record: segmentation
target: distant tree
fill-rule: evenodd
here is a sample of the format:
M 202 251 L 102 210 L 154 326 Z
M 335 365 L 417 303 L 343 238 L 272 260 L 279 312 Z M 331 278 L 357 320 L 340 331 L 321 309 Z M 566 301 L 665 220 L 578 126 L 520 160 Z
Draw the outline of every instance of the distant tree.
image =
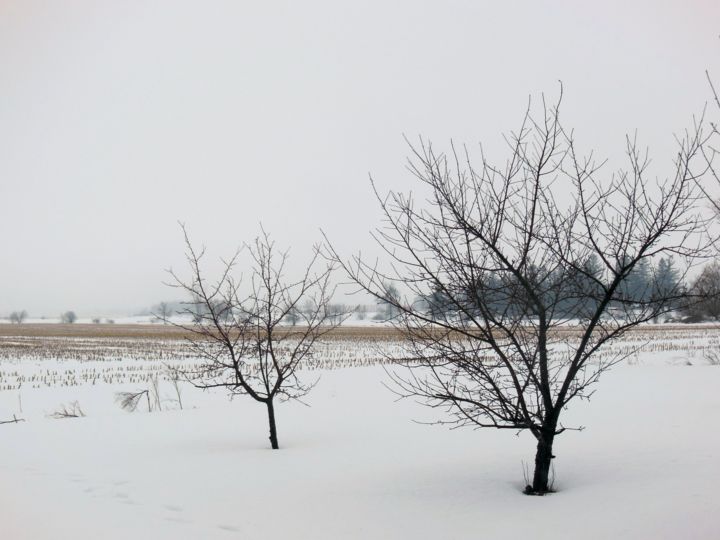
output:
M 452 303 L 447 294 L 443 291 L 441 287 L 435 287 L 430 294 L 424 297 L 424 301 L 429 317 L 433 320 L 441 320 L 445 319 L 453 312 Z
M 715 261 L 706 265 L 699 276 L 695 279 L 690 288 L 688 304 L 686 308 L 686 312 L 689 316 L 691 320 L 700 320 L 707 319 L 720 320 L 720 262 Z
M 300 310 L 296 306 L 292 306 L 288 311 L 286 317 L 286 322 L 292 326 L 295 326 L 300 321 L 301 315 Z
M 60 319 L 62 324 L 70 324 L 74 323 L 77 319 L 77 317 L 74 311 L 67 311 L 62 314 L 61 315 Z
M 220 299 L 213 302 L 212 309 L 207 311 L 212 311 L 218 319 L 224 323 L 231 321 L 233 316 L 233 308 L 231 303 L 224 299 Z
M 641 302 L 648 302 L 653 290 L 652 261 L 651 259 L 642 259 L 634 268 L 629 277 L 633 285 L 636 289 L 634 295 Z
M 586 320 L 595 312 L 602 297 L 604 285 L 604 273 L 602 264 L 597 254 L 590 254 L 578 270 L 569 272 L 565 276 L 560 272 L 560 282 L 556 285 L 560 292 L 557 305 L 557 316 L 566 317 L 571 319 Z
M 400 295 L 397 286 L 393 283 L 389 282 L 385 284 L 385 289 L 388 299 L 382 298 L 377 301 L 381 309 L 376 315 L 376 319 L 380 320 L 391 321 L 395 319 L 399 315 L 400 311 L 396 306 L 397 302 L 399 301 Z
M 671 256 L 660 258 L 654 271 L 653 282 L 653 293 L 657 295 L 664 295 L 669 291 L 673 291 L 683 286 L 682 285 L 679 278 L 679 270 L 676 268 L 674 258 Z
M 155 312 L 156 316 L 165 324 L 167 324 L 171 315 L 172 315 L 172 310 L 170 306 L 167 302 L 160 302 L 157 306 Z
M 11 323 L 19 324 L 23 323 L 26 319 L 28 315 L 26 311 L 24 310 L 20 310 L 22 311 L 15 311 L 10 314 L 9 319 Z
M 205 316 L 207 316 L 209 312 L 208 307 L 201 296 L 193 292 L 191 294 L 191 300 L 183 304 L 187 306 L 183 311 L 187 314 L 191 316 L 192 322 L 197 324 L 202 322 Z
M 185 281 L 172 271 L 173 284 L 191 295 L 193 302 L 185 311 L 198 316 L 193 325 L 176 324 L 190 333 L 189 346 L 203 361 L 198 367 L 181 370 L 183 376 L 199 389 L 224 388 L 232 395 L 244 394 L 267 407 L 271 448 L 279 448 L 275 410 L 276 400 L 301 400 L 315 384 L 300 381 L 298 371 L 304 363 L 312 359 L 318 340 L 340 322 L 330 321 L 328 306 L 334 291 L 330 283 L 333 265 L 319 266 L 319 248 L 315 247 L 311 261 L 298 281 L 288 281 L 285 276 L 288 252 L 278 252 L 273 241 L 264 233 L 247 247 L 252 261 L 250 272 L 249 292 L 243 295 L 241 283 L 234 276 L 238 253 L 225 264 L 220 278 L 214 282 L 208 281 L 201 272 L 201 262 L 204 252 L 194 249 L 183 226 L 191 279 Z M 306 307 L 300 314 L 300 325 L 290 328 L 282 323 L 293 309 L 302 304 Z M 223 317 L 219 309 L 231 313 L 232 317 Z
M 647 259 L 643 259 L 635 265 L 625 281 L 621 284 L 619 292 L 623 302 L 630 306 L 635 305 L 639 306 L 648 300 L 652 290 L 651 261 Z M 626 264 L 625 262 L 619 261 L 618 265 Z
M 101 323 L 101 319 L 97 317 L 96 318 L 92 318 L 92 323 L 95 324 L 99 324 Z
M 358 320 L 362 321 L 366 319 L 367 315 L 367 306 L 365 305 L 358 305 L 355 310 L 356 315 Z
M 681 296 L 685 291 L 684 285 L 680 279 L 680 271 L 676 268 L 674 258 L 670 256 L 660 258 L 653 270 L 651 297 L 653 301 L 658 298 L 675 297 Z M 675 301 L 669 302 L 668 307 L 672 309 L 677 309 L 681 307 L 682 301 Z M 658 318 L 654 321 L 658 323 Z
M 309 298 L 302 302 L 302 306 L 300 306 L 300 312 L 303 316 L 307 317 L 311 317 L 317 309 L 317 307 L 312 298 Z
M 348 316 L 351 312 L 346 305 L 339 303 L 333 303 L 327 305 L 326 315 L 329 323 L 336 326 L 341 324 Z

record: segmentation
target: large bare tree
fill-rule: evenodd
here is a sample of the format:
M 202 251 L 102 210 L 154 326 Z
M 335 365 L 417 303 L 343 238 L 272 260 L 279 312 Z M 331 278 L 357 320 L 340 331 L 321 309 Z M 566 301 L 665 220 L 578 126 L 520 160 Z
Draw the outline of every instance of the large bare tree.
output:
M 715 212 L 716 218 L 720 219 L 720 194 L 718 194 L 720 187 L 720 171 L 716 159 L 720 152 L 720 129 L 717 124 L 720 120 L 720 98 L 710 74 L 706 71 L 706 75 L 712 96 L 711 109 L 716 114 L 710 115 L 709 126 L 710 135 L 708 139 L 708 143 L 703 146 L 703 153 L 710 172 L 710 177 L 714 180 L 714 184 L 711 186 L 703 182 L 699 183 L 700 188 Z
M 398 393 L 448 411 L 437 422 L 463 426 L 530 431 L 537 441 L 534 472 L 525 493 L 542 495 L 550 490 L 549 479 L 555 437 L 569 428 L 561 422 L 562 412 L 574 398 L 588 398 L 598 377 L 622 357 L 597 354 L 604 345 L 634 327 L 672 309 L 682 295 L 682 276 L 670 287 L 653 278 L 650 260 L 673 255 L 686 264 L 702 252 L 704 223 L 696 209 L 696 161 L 704 142 L 699 121 L 678 140 L 677 154 L 668 177 L 660 182 L 650 178 L 649 159 L 632 138 L 627 139 L 628 168 L 608 175 L 590 158 L 581 158 L 571 133 L 562 128 L 559 113 L 561 99 L 551 106 L 543 100 L 537 116 L 529 106 L 519 130 L 506 138 L 509 157 L 500 165 L 492 165 L 484 153 L 475 162 L 467 151 L 452 146 L 448 154 L 438 152 L 426 140 L 412 146 L 409 168 L 419 182 L 420 195 L 394 193 L 382 197 L 372 183 L 384 214 L 384 225 L 374 235 L 389 260 L 370 262 L 358 255 L 346 258 L 330 245 L 330 252 L 360 288 L 395 308 L 394 323 L 406 336 L 405 367 L 390 371 Z M 632 278 L 642 273 L 651 277 L 641 280 Z
M 183 226 L 191 277 L 187 281 L 171 270 L 172 285 L 185 291 L 192 300 L 186 304 L 185 313 L 193 318 L 190 324 L 176 324 L 189 332 L 188 344 L 203 361 L 198 367 L 182 371 L 181 375 L 199 389 L 224 388 L 232 395 L 244 394 L 267 407 L 271 448 L 279 449 L 275 408 L 276 400 L 301 400 L 310 390 L 315 382 L 302 382 L 298 372 L 304 364 L 312 360 L 318 340 L 343 320 L 337 319 L 329 320 L 328 306 L 334 291 L 330 281 L 333 266 L 319 258 L 319 248 L 314 246 L 311 260 L 298 280 L 290 281 L 285 277 L 288 252 L 277 251 L 274 243 L 264 231 L 252 244 L 245 246 L 251 261 L 249 282 L 245 283 L 235 277 L 239 252 L 225 264 L 218 280 L 208 280 L 200 267 L 205 250 L 195 251 Z M 282 324 L 291 312 L 299 318 L 296 325 L 289 326 Z M 298 310 L 301 301 L 306 309 Z

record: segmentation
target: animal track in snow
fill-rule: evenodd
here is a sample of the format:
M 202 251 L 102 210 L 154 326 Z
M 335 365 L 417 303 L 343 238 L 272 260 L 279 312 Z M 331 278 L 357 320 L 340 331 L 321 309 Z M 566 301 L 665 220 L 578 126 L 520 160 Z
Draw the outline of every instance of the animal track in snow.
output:
M 239 532 L 240 530 L 239 528 L 231 525 L 227 525 L 222 524 L 218 525 L 219 530 L 220 529 L 231 532 Z

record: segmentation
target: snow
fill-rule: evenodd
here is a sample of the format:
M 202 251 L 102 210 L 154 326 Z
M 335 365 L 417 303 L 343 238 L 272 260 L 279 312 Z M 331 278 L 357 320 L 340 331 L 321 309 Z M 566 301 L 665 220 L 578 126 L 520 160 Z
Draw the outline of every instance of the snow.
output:
M 320 383 L 308 397 L 309 408 L 296 402 L 280 405 L 277 411 L 281 451 L 269 450 L 264 407 L 247 399 L 228 400 L 223 393 L 183 388 L 183 411 L 168 402 L 163 411 L 126 413 L 114 403 L 115 391 L 142 387 L 136 383 L 21 388 L 0 392 L 0 420 L 22 415 L 26 422 L 0 426 L 0 503 L 3 539 L 94 539 L 365 538 L 552 538 L 556 539 L 647 538 L 720 538 L 720 439 L 717 416 L 720 406 L 720 367 L 707 365 L 693 349 L 695 336 L 671 350 L 645 352 L 603 376 L 591 401 L 573 403 L 563 419 L 565 425 L 584 425 L 587 429 L 560 434 L 556 443 L 556 493 L 543 497 L 523 497 L 523 463 L 531 465 L 535 448 L 531 436 L 507 431 L 452 429 L 413 422 L 432 420 L 437 413 L 408 400 L 399 401 L 381 384 L 388 378 L 381 366 L 322 370 Z M 54 420 L 45 416 L 63 403 L 77 400 L 86 414 L 85 418 Z M 27 361 L 27 369 L 54 369 L 52 360 Z M 170 383 L 162 382 L 161 393 L 172 398 Z M 24 369 L 23 362 L 0 368 Z

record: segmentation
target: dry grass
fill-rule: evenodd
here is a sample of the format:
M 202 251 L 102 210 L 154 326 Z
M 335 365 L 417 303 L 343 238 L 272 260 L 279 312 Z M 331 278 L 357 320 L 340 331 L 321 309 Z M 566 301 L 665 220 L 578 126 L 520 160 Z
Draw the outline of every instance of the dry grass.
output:
M 191 335 L 181 328 L 170 325 L 154 324 L 47 324 L 0 324 L 0 337 L 56 337 L 79 338 L 105 338 L 171 340 L 181 340 Z M 395 340 L 402 339 L 402 332 L 390 326 L 343 326 L 330 331 L 327 338 L 344 340 L 351 339 L 386 340 Z M 670 332 L 710 329 L 714 326 L 682 324 L 662 324 L 636 327 L 632 330 L 633 334 L 644 334 L 661 336 Z M 572 327 L 554 330 L 563 334 L 574 334 L 578 331 Z
M 181 340 L 190 336 L 189 332 L 171 325 L 153 324 L 23 324 L 19 325 L 7 324 L 0 324 L 0 337 L 44 337 L 93 338 L 141 339 L 164 340 Z M 348 326 L 334 329 L 327 337 L 333 339 L 352 339 L 393 340 L 401 337 L 399 331 L 391 327 L 356 327 Z
M 67 387 L 101 384 L 129 384 L 145 386 L 158 378 L 169 382 L 172 369 L 196 367 L 200 361 L 183 339 L 188 334 L 180 328 L 167 325 L 33 324 L 13 325 L 0 323 L 0 391 L 24 388 Z M 665 362 L 693 364 L 720 350 L 720 328 L 713 325 L 657 325 L 637 328 L 595 354 L 596 362 L 624 356 L 629 363 L 639 362 L 638 351 L 641 347 L 646 354 L 662 354 Z M 348 327 L 337 328 L 317 345 L 316 354 L 302 365 L 303 370 L 325 370 L 393 363 L 407 354 L 402 334 L 392 327 Z M 561 338 L 576 338 L 576 328 L 557 330 Z

